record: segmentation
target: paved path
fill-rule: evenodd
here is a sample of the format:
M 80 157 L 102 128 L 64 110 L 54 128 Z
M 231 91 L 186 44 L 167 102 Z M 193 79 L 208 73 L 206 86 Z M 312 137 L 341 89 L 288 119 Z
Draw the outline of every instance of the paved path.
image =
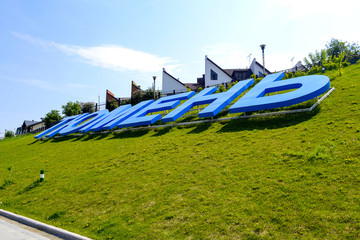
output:
M 7 218 L 0 216 L 0 240 L 57 240 L 62 239 L 43 232 L 31 227 L 19 223 L 15 221 L 13 221 Z

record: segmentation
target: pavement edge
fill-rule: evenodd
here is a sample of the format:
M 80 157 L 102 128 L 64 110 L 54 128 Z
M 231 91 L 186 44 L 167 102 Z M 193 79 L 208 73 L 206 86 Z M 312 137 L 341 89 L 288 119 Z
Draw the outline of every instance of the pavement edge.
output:
M 91 239 L 81 235 L 74 233 L 70 232 L 66 230 L 49 225 L 29 218 L 20 215 L 1 209 L 0 210 L 0 215 L 7 218 L 18 222 L 29 226 L 45 232 L 56 236 L 67 240 L 91 240 Z

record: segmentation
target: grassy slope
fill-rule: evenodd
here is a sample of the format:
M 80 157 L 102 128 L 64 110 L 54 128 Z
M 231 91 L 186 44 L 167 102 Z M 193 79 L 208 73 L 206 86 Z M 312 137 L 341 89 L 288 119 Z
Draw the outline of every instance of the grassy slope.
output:
M 37 141 L 32 136 L 0 141 L 0 207 L 45 222 L 97 239 L 111 238 L 116 239 L 128 238 L 181 239 L 187 238 L 228 239 L 242 237 L 251 239 L 262 238 L 329 238 L 360 238 L 360 116 L 360 64 L 344 68 L 344 76 L 336 78 L 337 72 L 329 72 L 335 90 L 314 112 L 285 116 L 231 121 L 227 123 L 204 124 L 192 127 L 130 132 L 114 134 L 74 137 Z M 37 181 L 40 169 L 45 169 L 45 182 L 40 185 Z

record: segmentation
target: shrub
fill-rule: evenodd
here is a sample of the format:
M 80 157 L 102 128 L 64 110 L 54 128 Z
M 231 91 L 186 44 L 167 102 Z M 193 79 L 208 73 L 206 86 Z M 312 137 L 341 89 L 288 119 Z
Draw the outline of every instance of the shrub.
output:
M 302 70 L 298 70 L 295 74 L 295 77 L 305 76 L 306 74 L 307 73 L 300 71 Z
M 225 92 L 226 90 L 224 86 L 225 85 L 220 85 L 219 90 L 221 92 Z
M 15 136 L 13 131 L 6 130 L 5 134 L 5 138 L 10 138 Z

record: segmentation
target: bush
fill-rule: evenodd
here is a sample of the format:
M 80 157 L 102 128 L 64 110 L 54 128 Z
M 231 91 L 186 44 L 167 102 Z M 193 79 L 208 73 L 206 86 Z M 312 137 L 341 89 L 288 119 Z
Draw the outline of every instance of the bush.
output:
M 197 92 L 201 92 L 203 89 L 204 88 L 200 87 L 197 89 Z
M 305 76 L 306 74 L 307 73 L 300 71 L 302 70 L 298 70 L 295 74 L 295 77 Z
M 77 115 L 81 113 L 81 107 L 79 102 L 75 102 L 69 101 L 67 104 L 62 106 L 63 109 L 62 113 L 66 116 L 72 116 Z
M 220 85 L 219 90 L 221 92 L 225 92 L 226 90 L 224 86 L 225 85 Z
M 108 108 L 109 111 L 111 111 L 117 108 L 118 107 L 118 103 L 115 101 L 113 102 L 111 102 Z
M 45 124 L 46 128 L 48 128 L 54 125 L 59 122 L 62 118 L 60 115 L 59 111 L 57 110 L 51 110 L 50 112 L 46 114 L 46 115 L 42 120 Z
M 15 136 L 14 132 L 12 131 L 6 130 L 5 134 L 5 138 L 10 138 Z
M 323 69 L 319 66 L 316 65 L 314 66 L 308 71 L 308 75 L 315 74 L 316 73 L 320 73 L 322 70 Z
M 80 104 L 81 108 L 81 112 L 84 113 L 93 113 L 95 110 L 95 103 L 93 102 L 81 102 Z

